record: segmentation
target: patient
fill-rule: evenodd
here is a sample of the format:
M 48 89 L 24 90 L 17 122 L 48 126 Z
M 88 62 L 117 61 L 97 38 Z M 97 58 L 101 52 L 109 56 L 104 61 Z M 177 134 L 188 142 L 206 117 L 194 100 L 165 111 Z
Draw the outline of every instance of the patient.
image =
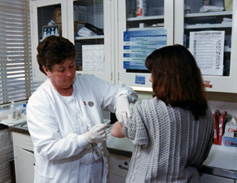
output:
M 213 116 L 207 104 L 203 82 L 200 71 L 192 54 L 184 47 L 180 45 L 172 45 L 156 50 L 146 58 L 145 65 L 151 73 L 150 80 L 152 84 L 154 99 L 143 100 L 134 104 L 130 104 L 131 117 L 127 119 L 127 123 L 118 122 L 114 124 L 110 134 L 116 137 L 126 137 L 131 140 L 134 145 L 134 151 L 130 162 L 129 171 L 126 180 L 127 183 L 140 183 L 151 182 L 162 183 L 166 182 L 172 183 L 176 182 L 183 183 L 199 183 L 199 174 L 197 169 L 207 157 L 212 144 L 213 136 Z

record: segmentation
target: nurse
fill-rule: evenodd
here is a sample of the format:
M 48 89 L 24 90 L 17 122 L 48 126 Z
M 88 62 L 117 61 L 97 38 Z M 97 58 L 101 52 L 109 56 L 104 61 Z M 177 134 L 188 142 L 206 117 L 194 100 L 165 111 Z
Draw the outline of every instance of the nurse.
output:
M 28 102 L 27 111 L 27 123 L 34 147 L 35 163 L 35 168 L 34 183 L 90 183 L 106 183 L 108 175 L 108 164 L 106 142 L 106 125 L 102 124 L 103 120 L 102 110 L 106 108 L 112 112 L 116 111 L 116 115 L 122 120 L 130 116 L 128 104 L 134 102 L 138 99 L 136 94 L 132 89 L 122 85 L 116 86 L 99 79 L 92 75 L 76 75 L 76 66 L 75 64 L 76 50 L 73 44 L 68 40 L 62 37 L 53 36 L 49 36 L 39 43 L 37 50 L 38 51 L 37 60 L 41 71 L 48 76 L 47 80 L 33 93 Z

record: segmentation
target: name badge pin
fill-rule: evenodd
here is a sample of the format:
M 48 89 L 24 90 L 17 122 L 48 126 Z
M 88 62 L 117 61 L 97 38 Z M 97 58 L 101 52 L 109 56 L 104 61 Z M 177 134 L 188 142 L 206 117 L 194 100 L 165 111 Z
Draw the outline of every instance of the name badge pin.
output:
M 93 107 L 94 105 L 95 104 L 91 101 L 88 102 L 89 107 Z

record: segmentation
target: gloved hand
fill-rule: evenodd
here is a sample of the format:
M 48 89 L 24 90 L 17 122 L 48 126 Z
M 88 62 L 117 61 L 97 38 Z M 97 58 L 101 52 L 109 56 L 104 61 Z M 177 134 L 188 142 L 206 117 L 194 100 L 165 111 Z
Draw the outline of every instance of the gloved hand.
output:
M 128 120 L 129 117 L 130 119 L 130 114 L 129 103 L 127 95 L 123 94 L 125 95 L 122 95 L 117 98 L 116 105 L 116 113 L 115 113 L 118 120 L 119 123 L 120 121 L 120 124 L 127 126 Z
M 104 124 L 96 124 L 96 125 L 92 127 L 89 131 L 85 133 L 85 136 L 88 142 L 91 143 L 102 142 L 106 140 L 107 136 L 106 131 L 106 126 L 108 125 Z

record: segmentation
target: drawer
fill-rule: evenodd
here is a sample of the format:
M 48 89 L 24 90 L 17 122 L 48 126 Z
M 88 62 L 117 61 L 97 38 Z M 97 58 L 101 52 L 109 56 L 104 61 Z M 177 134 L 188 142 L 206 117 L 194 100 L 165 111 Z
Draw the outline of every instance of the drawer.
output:
M 129 162 L 130 162 L 130 158 L 128 157 L 112 154 L 110 154 L 109 157 L 109 172 L 110 174 L 114 174 L 119 176 L 126 177 L 128 172 Z
M 18 147 L 31 151 L 33 151 L 33 145 L 30 135 L 23 134 L 14 132 L 12 132 L 13 144 L 14 146 Z
M 112 174 L 109 174 L 109 182 L 112 183 L 125 183 L 126 179 L 126 177 L 124 177 Z
M 215 183 L 213 182 L 218 183 L 235 183 L 235 180 L 233 179 L 226 178 L 212 175 L 208 174 L 202 174 L 200 178 L 200 183 L 211 183 L 211 182 Z

